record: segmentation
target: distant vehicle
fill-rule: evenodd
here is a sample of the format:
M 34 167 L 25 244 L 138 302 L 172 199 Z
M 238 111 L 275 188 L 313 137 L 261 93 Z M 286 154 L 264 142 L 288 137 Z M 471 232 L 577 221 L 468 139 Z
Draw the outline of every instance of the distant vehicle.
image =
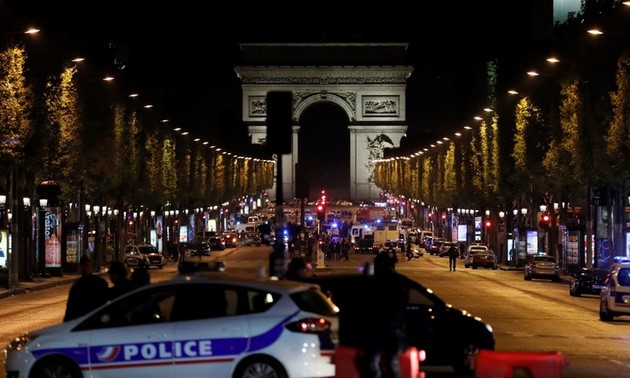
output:
M 447 239 L 438 237 L 432 239 L 430 245 L 428 249 L 429 254 L 432 255 L 439 255 L 441 245 L 447 241 L 445 240 Z
M 235 233 L 224 233 L 222 236 L 225 243 L 225 247 L 228 248 L 233 248 L 237 247 L 238 243 L 238 235 Z
M 458 256 L 459 254 L 459 250 L 458 246 L 456 242 L 446 241 L 447 242 L 443 242 L 439 248 L 438 256 L 442 257 L 447 256 L 449 255 L 449 251 L 451 247 L 452 246 L 456 248 L 458 252 Z
M 258 223 L 251 223 L 247 222 L 249 223 L 244 223 L 238 224 L 234 226 L 234 231 L 239 235 L 244 232 L 257 232 Z
M 208 238 L 207 242 L 211 250 L 217 251 L 221 251 L 225 249 L 226 248 L 224 239 L 220 236 L 212 236 Z
M 418 230 L 417 235 L 415 243 L 422 247 L 423 247 L 428 250 L 428 249 L 426 245 L 426 240 L 430 238 L 433 238 L 433 232 L 429 230 Z
M 210 256 L 211 254 L 211 248 L 208 242 L 201 242 L 193 244 L 191 251 L 191 255 L 194 256 Z
M 252 232 L 246 232 L 242 233 L 240 238 L 243 244 L 247 246 L 255 245 L 256 246 L 260 246 L 261 244 L 260 236 L 258 232 L 254 231 Z
M 578 297 L 584 294 L 596 295 L 600 295 L 601 289 L 605 287 L 606 278 L 609 272 L 609 269 L 593 268 L 592 269 L 586 268 L 582 268 L 581 270 L 571 275 L 571 279 L 569 285 L 569 292 L 571 296 L 576 296 Z
M 401 248 L 399 244 L 398 240 L 389 240 L 385 242 L 384 242 L 381 248 L 381 251 L 392 251 L 398 254 L 399 253 L 401 252 Z
M 374 249 L 374 239 L 373 235 L 367 235 L 357 241 L 355 248 L 357 253 L 375 253 L 379 251 Z
M 557 282 L 560 281 L 560 269 L 554 257 L 552 256 L 537 255 L 532 257 L 526 264 L 524 274 L 524 279 L 527 280 L 534 278 L 550 279 Z
M 146 243 L 142 244 L 138 244 L 128 245 L 125 247 L 123 261 L 127 266 L 139 266 L 141 263 L 148 267 L 154 266 L 162 269 L 166 264 L 166 258 L 160 253 L 157 250 L 153 245 Z
M 495 270 L 497 269 L 497 260 L 496 256 L 492 250 L 480 250 L 473 254 L 469 265 L 474 269 L 476 269 L 479 267 L 489 268 Z

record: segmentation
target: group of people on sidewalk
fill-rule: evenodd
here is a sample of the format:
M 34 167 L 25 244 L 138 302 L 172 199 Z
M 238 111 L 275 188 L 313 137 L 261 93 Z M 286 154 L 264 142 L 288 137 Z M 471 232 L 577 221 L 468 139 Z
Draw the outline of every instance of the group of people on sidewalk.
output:
M 65 322 L 79 317 L 86 314 L 109 301 L 138 287 L 150 283 L 150 274 L 147 266 L 139 266 L 130 274 L 124 263 L 120 261 L 115 261 L 111 262 L 107 272 L 112 285 L 111 288 L 106 279 L 94 273 L 94 267 L 90 257 L 83 255 L 79 264 L 80 277 L 73 284 L 70 289 L 63 321 Z

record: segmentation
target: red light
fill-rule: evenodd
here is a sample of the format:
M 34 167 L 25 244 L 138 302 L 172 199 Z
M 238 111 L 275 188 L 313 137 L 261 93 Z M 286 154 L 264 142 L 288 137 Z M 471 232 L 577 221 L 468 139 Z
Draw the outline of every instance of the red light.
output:
M 550 219 L 549 215 L 545 215 L 547 214 L 543 215 L 543 218 L 542 218 L 544 222 L 548 222 Z
M 321 205 L 320 204 L 317 208 L 317 210 L 321 212 L 322 210 L 323 212 L 323 206 Z
M 487 228 L 490 228 L 492 225 L 491 221 L 487 220 L 485 224 Z

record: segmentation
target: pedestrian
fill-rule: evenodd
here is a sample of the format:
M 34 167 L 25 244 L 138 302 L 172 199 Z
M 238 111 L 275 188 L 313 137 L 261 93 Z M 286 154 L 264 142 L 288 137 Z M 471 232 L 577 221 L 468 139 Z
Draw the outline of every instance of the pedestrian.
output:
M 456 271 L 456 263 L 457 259 L 459 256 L 459 252 L 457 248 L 456 248 L 454 244 L 452 244 L 449 249 L 448 251 L 449 261 L 449 271 Z
M 151 279 L 149 269 L 145 262 L 141 261 L 137 267 L 132 270 L 131 277 L 131 282 L 133 287 L 135 288 L 146 285 L 150 284 Z
M 409 298 L 409 292 L 403 276 L 395 271 L 395 265 L 397 261 L 396 253 L 392 251 L 382 251 L 374 258 L 374 276 L 369 286 L 370 292 L 369 297 L 370 323 L 372 327 L 366 329 L 367 337 L 365 348 L 365 363 L 361 377 L 370 378 L 401 378 L 400 361 L 400 356 L 406 348 L 405 325 L 404 319 L 405 311 Z
M 413 258 L 413 254 L 411 251 L 411 236 L 409 236 L 407 237 L 406 248 L 406 253 L 407 261 L 409 261 Z
M 300 257 L 294 257 L 289 263 L 284 277 L 287 279 L 292 280 L 300 281 L 309 276 L 311 272 L 309 268 L 310 264 L 307 263 L 306 260 Z
M 94 269 L 92 262 L 87 255 L 83 255 L 79 263 L 79 271 L 81 275 L 73 284 L 70 289 L 66 306 L 66 309 L 63 320 L 65 322 L 75 319 L 88 313 L 107 302 L 108 298 L 108 284 L 106 280 L 100 276 L 93 274 Z
M 108 269 L 108 275 L 112 285 L 109 289 L 109 300 L 112 300 L 130 291 L 134 288 L 129 278 L 129 274 L 127 269 L 123 262 L 119 261 L 112 261 Z

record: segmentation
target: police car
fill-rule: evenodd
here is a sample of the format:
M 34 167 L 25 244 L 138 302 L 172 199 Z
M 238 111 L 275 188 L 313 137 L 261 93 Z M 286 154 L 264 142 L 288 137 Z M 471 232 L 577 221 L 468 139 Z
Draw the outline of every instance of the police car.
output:
M 626 316 L 630 315 L 630 261 L 624 259 L 613 263 L 608 274 L 603 287 L 600 292 L 600 308 L 599 313 L 601 321 L 611 321 L 618 316 Z
M 9 343 L 5 350 L 6 357 L 5 366 L 7 378 L 45 377 L 202 377 L 323 377 L 335 375 L 334 350 L 337 343 L 338 309 L 315 284 L 237 276 L 219 272 L 193 273 L 180 274 L 171 280 L 145 286 L 126 294 L 80 318 L 19 336 Z

